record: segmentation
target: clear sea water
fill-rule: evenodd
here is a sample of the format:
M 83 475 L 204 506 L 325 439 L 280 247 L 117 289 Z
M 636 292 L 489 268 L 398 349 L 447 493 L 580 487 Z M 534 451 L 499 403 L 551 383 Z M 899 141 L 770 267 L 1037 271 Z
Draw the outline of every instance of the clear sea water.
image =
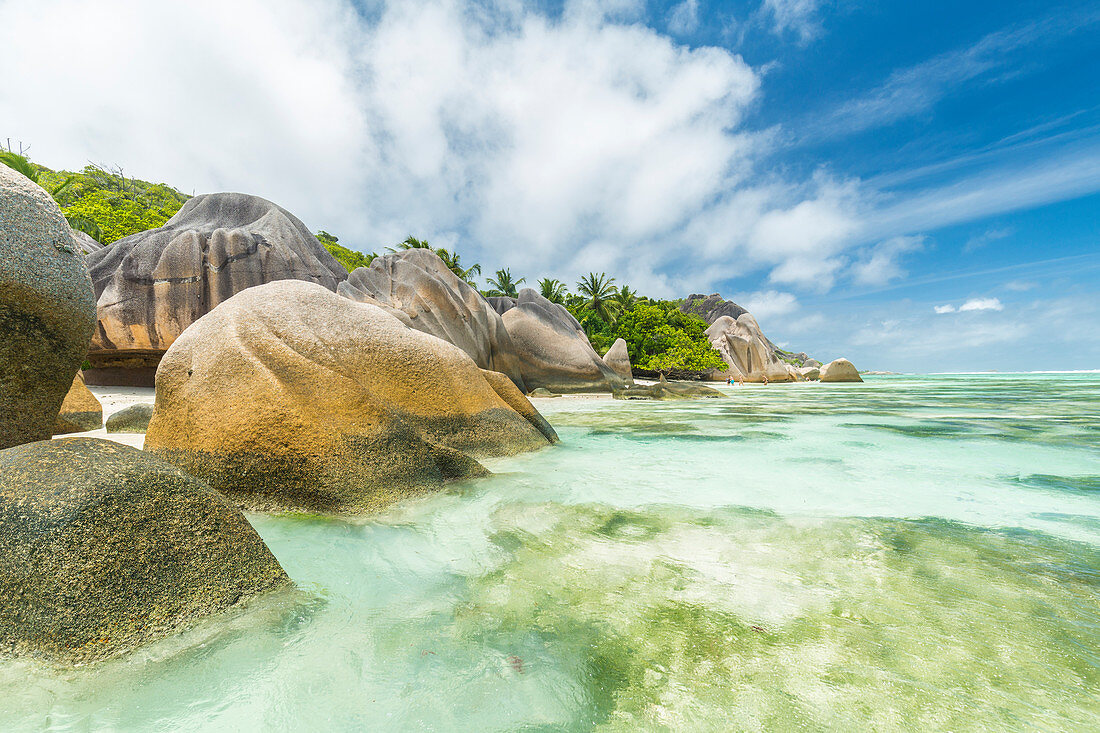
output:
M 616 402 L 608 399 L 556 399 L 536 402 L 562 436 L 561 446 L 488 464 L 496 474 L 361 520 L 254 515 L 253 522 L 300 588 L 118 661 L 64 672 L 25 662 L 0 662 L 0 730 L 280 731 L 895 730 L 1100 730 L 1100 374 L 871 376 L 866 384 L 724 387 L 730 399 L 679 403 Z

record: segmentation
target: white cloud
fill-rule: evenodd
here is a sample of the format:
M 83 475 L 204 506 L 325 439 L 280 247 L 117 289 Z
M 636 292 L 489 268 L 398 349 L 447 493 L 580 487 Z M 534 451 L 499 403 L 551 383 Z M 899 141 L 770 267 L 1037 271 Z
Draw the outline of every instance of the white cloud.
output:
M 769 14 L 773 23 L 773 31 L 780 35 L 787 31 L 795 33 L 801 42 L 806 43 L 818 35 L 821 29 L 818 17 L 819 0 L 764 0 L 761 10 Z
M 940 305 L 934 306 L 935 313 L 939 314 L 943 314 L 952 313 L 956 312 L 956 306 L 949 304 Z
M 1011 291 L 1020 292 L 1025 292 L 1033 289 L 1038 286 L 1035 282 L 1019 280 L 1013 280 L 1004 284 L 1005 288 Z
M 671 32 L 682 35 L 692 33 L 699 27 L 699 4 L 698 0 L 684 0 L 672 7 L 668 14 L 668 27 Z
M 1014 233 L 1014 229 L 1010 227 L 988 229 L 981 234 L 970 238 L 965 244 L 962 251 L 968 253 L 978 250 L 995 241 L 1009 237 Z
M 906 254 L 921 250 L 926 239 L 922 236 L 898 236 L 880 243 L 863 252 L 861 259 L 852 266 L 853 279 L 856 283 L 874 286 L 884 285 L 894 280 L 904 277 L 907 273 L 902 268 L 899 261 Z
M 1003 311 L 1003 305 L 999 299 L 995 298 L 973 298 L 965 302 L 958 307 L 959 312 L 978 311 L 992 310 L 993 311 Z
M 732 300 L 743 307 L 756 318 L 758 322 L 791 314 L 799 309 L 797 298 L 791 293 L 774 290 L 769 290 L 745 294 L 735 295 Z

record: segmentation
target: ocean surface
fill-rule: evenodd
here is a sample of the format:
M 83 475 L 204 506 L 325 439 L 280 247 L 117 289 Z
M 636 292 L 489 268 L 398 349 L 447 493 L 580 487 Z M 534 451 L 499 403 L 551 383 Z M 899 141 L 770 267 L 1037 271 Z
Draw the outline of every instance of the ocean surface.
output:
M 1100 374 L 880 376 L 861 384 L 722 387 L 730 398 L 672 404 L 571 398 L 536 401 L 563 439 L 559 447 L 488 463 L 495 475 L 394 507 L 382 516 L 350 520 L 295 516 L 252 516 L 252 521 L 300 588 L 117 661 L 62 672 L 27 662 L 0 662 L 0 730 L 155 731 L 378 731 L 1100 730 Z

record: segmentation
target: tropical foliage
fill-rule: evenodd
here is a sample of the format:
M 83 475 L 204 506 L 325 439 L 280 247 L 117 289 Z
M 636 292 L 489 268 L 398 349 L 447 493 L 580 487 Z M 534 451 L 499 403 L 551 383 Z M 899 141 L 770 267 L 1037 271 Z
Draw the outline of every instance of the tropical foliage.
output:
M 559 304 L 564 304 L 567 293 L 566 285 L 557 279 L 549 278 L 541 278 L 538 282 L 541 295 L 551 302 Z
M 378 255 L 372 252 L 367 254 L 346 248 L 338 243 L 338 237 L 322 230 L 316 233 L 316 237 L 325 248 L 349 273 L 358 267 L 367 267 Z
M 505 296 L 514 298 L 518 296 L 518 285 L 525 283 L 525 278 L 522 277 L 517 280 L 513 279 L 509 269 L 500 269 L 495 272 L 494 277 L 486 279 L 486 283 L 490 286 L 489 290 L 483 292 L 483 294 L 489 297 L 498 297 Z

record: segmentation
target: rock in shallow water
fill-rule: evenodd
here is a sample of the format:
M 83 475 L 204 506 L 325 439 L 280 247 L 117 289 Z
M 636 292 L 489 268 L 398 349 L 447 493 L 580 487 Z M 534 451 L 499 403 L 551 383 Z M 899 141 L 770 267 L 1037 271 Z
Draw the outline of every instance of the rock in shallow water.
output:
M 113 414 L 106 420 L 106 429 L 108 433 L 145 433 L 154 412 L 154 404 L 143 403 L 129 406 L 120 411 Z
M 848 359 L 840 358 L 829 363 L 820 368 L 819 373 L 820 382 L 861 382 L 863 381 L 854 365 Z
M 718 390 L 697 383 L 677 382 L 667 382 L 662 375 L 658 383 L 650 385 L 637 385 L 621 389 L 616 389 L 613 393 L 614 399 L 633 400 L 665 400 L 707 398 L 725 398 L 724 394 Z
M 88 348 L 95 321 L 95 303 L 88 274 L 67 221 L 49 194 L 30 180 L 6 166 L 0 164 L 0 448 L 50 438 L 60 408 Z
M 245 290 L 196 322 L 168 349 L 157 372 L 156 410 L 146 435 L 145 447 L 199 477 L 241 504 L 254 509 L 350 512 L 378 509 L 399 498 L 439 488 L 445 480 L 486 474 L 475 458 L 513 454 L 544 447 L 558 438 L 507 376 L 481 371 L 464 351 L 438 338 L 409 328 L 380 307 L 351 301 L 314 284 L 288 280 Z
M 62 434 L 95 430 L 103 426 L 102 406 L 86 386 L 82 373 L 78 371 L 64 400 L 54 426 L 53 434 Z
M 0 451 L 0 644 L 6 652 L 40 656 L 63 662 L 83 662 L 109 657 L 168 634 L 266 591 L 290 584 L 287 575 L 241 513 L 202 482 L 140 450 L 108 441 L 89 438 L 65 438 L 28 444 Z

